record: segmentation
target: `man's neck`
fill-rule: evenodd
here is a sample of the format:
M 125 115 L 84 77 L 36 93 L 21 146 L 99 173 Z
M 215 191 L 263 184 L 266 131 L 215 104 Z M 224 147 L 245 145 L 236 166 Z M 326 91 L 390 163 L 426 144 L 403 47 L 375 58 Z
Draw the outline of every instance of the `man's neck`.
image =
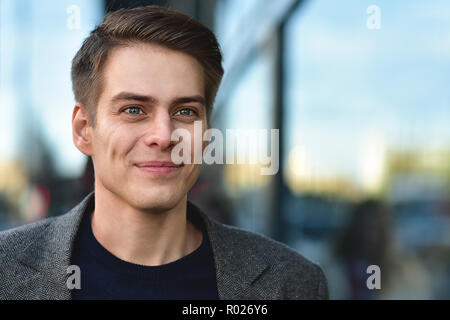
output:
M 97 241 L 107 250 L 117 257 L 125 261 L 146 266 L 156 266 L 169 263 L 177 260 L 192 252 L 200 246 L 202 239 L 202 233 L 186 218 L 187 198 L 182 199 L 173 209 L 162 212 L 145 212 L 132 207 L 117 196 L 106 189 L 96 188 L 95 195 L 95 208 L 91 217 L 92 230 Z

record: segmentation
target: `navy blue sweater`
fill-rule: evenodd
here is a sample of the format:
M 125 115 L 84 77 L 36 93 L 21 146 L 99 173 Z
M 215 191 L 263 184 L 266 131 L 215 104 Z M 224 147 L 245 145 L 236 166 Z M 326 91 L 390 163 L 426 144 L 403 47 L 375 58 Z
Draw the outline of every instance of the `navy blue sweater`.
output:
M 159 266 L 143 266 L 124 261 L 118 258 L 105 249 L 96 239 L 92 232 L 90 214 L 85 214 L 75 244 L 72 260 L 72 264 L 79 266 L 81 271 L 81 289 L 72 289 L 72 299 L 162 299 L 166 300 L 179 299 L 219 299 L 217 290 L 216 275 L 212 250 L 204 224 L 201 218 L 188 211 L 187 217 L 203 234 L 202 244 L 193 252 L 173 262 Z

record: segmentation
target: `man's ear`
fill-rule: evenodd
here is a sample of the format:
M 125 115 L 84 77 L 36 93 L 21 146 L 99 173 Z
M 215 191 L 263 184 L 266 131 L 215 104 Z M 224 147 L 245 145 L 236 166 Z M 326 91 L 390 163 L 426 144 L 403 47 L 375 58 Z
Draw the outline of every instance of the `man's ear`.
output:
M 93 156 L 92 143 L 92 129 L 89 117 L 88 112 L 84 106 L 80 103 L 76 103 L 73 111 L 72 118 L 72 127 L 73 141 L 75 145 L 81 152 L 87 156 Z

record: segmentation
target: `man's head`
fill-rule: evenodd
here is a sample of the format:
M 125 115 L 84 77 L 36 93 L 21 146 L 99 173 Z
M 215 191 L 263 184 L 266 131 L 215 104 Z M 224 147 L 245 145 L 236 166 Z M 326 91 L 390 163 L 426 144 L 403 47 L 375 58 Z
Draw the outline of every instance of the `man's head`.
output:
M 100 188 L 114 194 L 136 208 L 168 210 L 180 202 L 195 182 L 201 165 L 187 164 L 177 168 L 155 168 L 153 162 L 171 162 L 171 151 L 176 143 L 170 140 L 172 131 L 179 128 L 187 129 L 193 138 L 194 121 L 203 121 L 203 132 L 206 128 L 214 98 L 223 74 L 220 49 L 213 33 L 202 25 L 188 17 L 163 8 L 151 6 L 117 11 L 106 16 L 102 24 L 93 31 L 73 60 L 72 71 L 73 87 L 77 103 L 74 109 L 72 122 L 74 142 L 79 150 L 93 159 L 96 181 L 96 191 Z

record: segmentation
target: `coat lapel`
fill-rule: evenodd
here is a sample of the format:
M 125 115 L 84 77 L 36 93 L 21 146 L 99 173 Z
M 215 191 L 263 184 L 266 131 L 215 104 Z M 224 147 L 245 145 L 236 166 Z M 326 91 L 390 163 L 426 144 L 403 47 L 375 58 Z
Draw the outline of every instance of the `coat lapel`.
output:
M 255 255 L 255 252 L 238 238 L 235 236 L 237 232 L 235 228 L 223 225 L 209 217 L 194 205 L 188 201 L 188 210 L 193 210 L 202 217 L 205 223 L 212 247 L 216 270 L 218 292 L 221 299 L 226 300 L 245 299 L 250 296 L 254 297 L 256 293 L 251 292 L 252 288 L 251 286 L 270 265 L 259 255 Z

